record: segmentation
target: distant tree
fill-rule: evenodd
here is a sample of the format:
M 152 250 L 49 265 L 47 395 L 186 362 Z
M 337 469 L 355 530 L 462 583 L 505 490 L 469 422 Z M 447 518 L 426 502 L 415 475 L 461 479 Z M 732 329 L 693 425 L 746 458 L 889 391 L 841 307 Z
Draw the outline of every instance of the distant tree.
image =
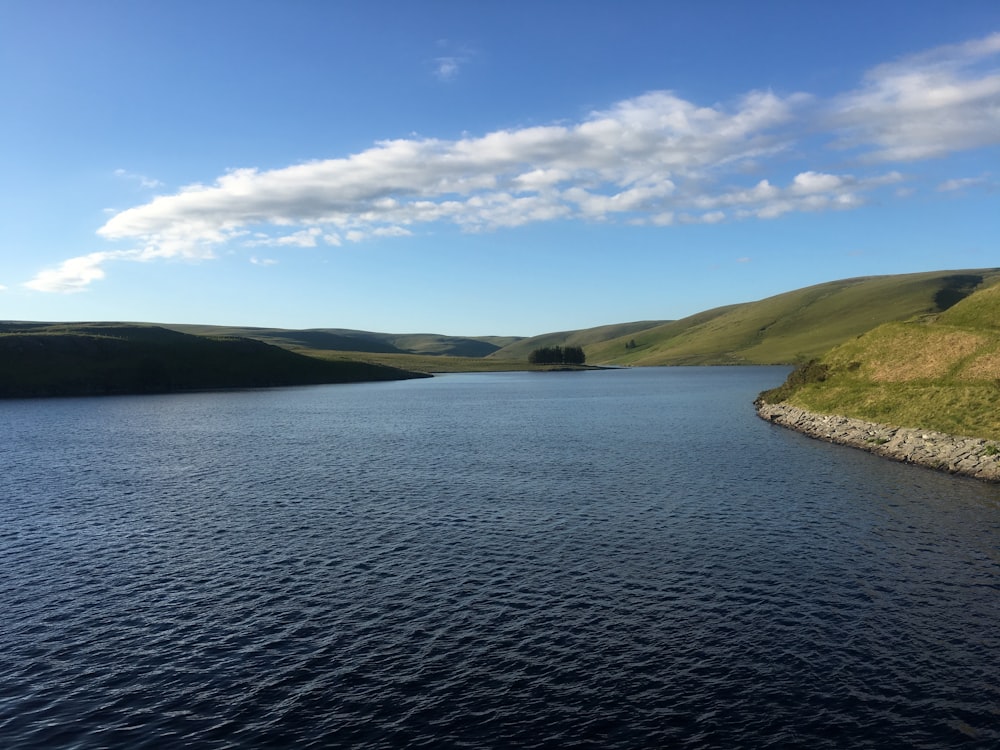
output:
M 634 339 L 631 339 L 626 343 L 625 347 L 628 351 L 629 350 L 636 348 L 636 343 Z
M 569 346 L 565 347 L 555 346 L 547 346 L 535 349 L 530 353 L 528 358 L 530 363 L 535 364 L 584 364 L 586 359 L 585 354 L 581 346 Z
M 532 351 L 529 356 L 529 362 L 536 364 L 555 364 L 562 363 L 563 354 L 561 346 L 547 346 L 538 348 Z
M 563 363 L 581 365 L 585 363 L 586 357 L 582 347 L 578 346 L 568 346 L 563 348 Z

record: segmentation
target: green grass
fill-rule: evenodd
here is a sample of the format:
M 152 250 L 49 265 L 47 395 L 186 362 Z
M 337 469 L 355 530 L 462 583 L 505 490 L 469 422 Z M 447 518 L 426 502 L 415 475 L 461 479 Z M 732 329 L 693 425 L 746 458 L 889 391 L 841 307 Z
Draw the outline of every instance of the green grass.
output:
M 1000 268 L 965 271 L 945 271 L 840 280 L 793 291 L 758 301 L 719 308 L 586 347 L 588 362 L 608 364 L 649 365 L 756 364 L 799 364 L 819 356 L 834 346 L 864 333 L 882 323 L 936 314 L 980 284 L 986 285 L 1000 278 Z M 634 337 L 637 347 L 627 351 L 625 344 Z
M 319 350 L 302 350 L 302 354 L 332 361 L 343 361 L 356 360 L 399 368 L 409 371 L 429 374 L 438 373 L 473 372 L 542 371 L 554 369 L 549 365 L 532 365 L 523 360 L 509 359 L 479 358 L 406 354 L 384 354 L 360 352 L 339 352 Z
M 988 384 L 926 383 L 894 384 L 845 383 L 832 379 L 828 387 L 812 386 L 803 389 L 787 400 L 789 404 L 820 413 L 842 415 L 879 423 L 933 430 L 953 434 L 1000 440 L 1000 419 L 997 414 L 996 404 L 1000 402 L 1000 387 Z
M 298 330 L 271 328 L 172 324 L 164 327 L 186 333 L 213 336 L 235 336 L 259 340 L 296 351 L 362 352 L 366 354 L 402 354 L 477 357 L 486 357 L 502 347 L 517 341 L 517 337 L 456 337 L 433 334 L 401 334 L 381 333 L 343 329 L 312 329 Z
M 784 402 L 816 412 L 843 415 L 870 421 L 991 439 L 1000 438 L 1000 282 L 971 295 L 939 315 L 908 322 L 888 323 L 834 348 L 809 367 L 797 369 L 783 386 L 761 395 L 768 402 Z
M 944 324 L 984 330 L 1000 330 L 1000 285 L 995 284 L 981 290 L 951 307 L 940 316 L 940 322 Z
M 664 321 L 637 321 L 626 323 L 607 325 L 592 328 L 551 333 L 520 339 L 505 346 L 490 355 L 490 359 L 512 359 L 526 361 L 533 350 L 543 347 L 562 346 L 582 346 L 588 352 L 606 341 L 621 339 L 626 342 L 641 332 L 661 325 Z
M 18 380 L 22 392 L 64 370 L 60 378 L 69 379 L 74 368 L 90 375 L 77 377 L 75 388 L 192 387 L 191 383 L 241 383 L 254 377 L 263 383 L 268 366 L 282 377 L 321 377 L 316 368 L 326 367 L 322 378 L 363 379 L 400 376 L 397 370 L 380 372 L 369 367 L 393 367 L 419 373 L 551 369 L 527 364 L 528 353 L 542 346 L 583 346 L 589 365 L 798 364 L 814 359 L 833 347 L 849 343 L 879 325 L 891 321 L 938 321 L 939 326 L 996 333 L 1000 322 L 990 295 L 968 293 L 1000 280 L 1000 268 L 857 278 L 826 283 L 751 302 L 711 309 L 677 321 L 639 321 L 529 337 L 454 337 L 431 334 L 386 334 L 335 328 L 299 330 L 191 325 L 0 323 L 0 330 L 19 335 L 72 335 L 78 339 L 62 353 L 49 352 L 47 364 L 33 365 L 21 354 L 13 356 L 9 348 L 0 366 L 0 378 Z M 987 374 L 1000 365 L 1000 353 L 995 363 L 988 355 L 963 364 L 954 374 L 969 389 L 986 388 Z M 278 363 L 276 352 L 232 344 L 226 357 L 218 346 L 210 351 L 193 342 L 177 343 L 186 333 L 201 341 L 246 340 L 281 352 L 307 355 L 304 361 Z M 85 361 L 97 351 L 128 375 L 128 383 L 114 381 L 100 365 Z M 911 354 L 938 344 L 912 336 L 897 348 Z M 118 344 L 98 340 L 129 339 L 132 353 L 117 352 Z M 143 346 L 146 368 L 140 373 L 134 360 Z M 928 362 L 911 362 L 910 372 L 927 370 Z M 834 385 L 845 387 L 842 372 Z M 339 375 L 328 368 L 331 364 L 339 368 Z
M 531 351 L 543 346 L 583 346 L 590 364 L 641 366 L 725 364 L 798 364 L 819 356 L 824 352 L 883 323 L 938 314 L 977 287 L 1000 278 L 1000 268 L 855 278 L 825 283 L 756 301 L 710 309 L 677 321 L 638 321 L 527 337 L 453 337 L 430 334 L 391 334 L 329 328 L 302 330 L 181 325 L 168 327 L 190 333 L 249 337 L 312 355 L 328 352 L 375 361 L 414 363 L 424 371 L 445 371 L 522 369 Z M 508 364 L 447 362 L 422 363 L 421 356 L 470 358 L 480 360 L 506 360 Z M 382 355 L 406 355 L 417 359 L 384 359 Z

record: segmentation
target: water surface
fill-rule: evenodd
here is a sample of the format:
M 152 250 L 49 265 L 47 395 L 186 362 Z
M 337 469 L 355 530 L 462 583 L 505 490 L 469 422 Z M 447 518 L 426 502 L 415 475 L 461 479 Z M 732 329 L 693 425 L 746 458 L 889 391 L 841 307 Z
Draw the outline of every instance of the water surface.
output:
M 857 451 L 810 440 L 756 419 L 750 401 L 785 377 L 781 368 L 672 368 L 572 373 L 451 374 L 427 380 L 244 392 L 0 402 L 0 561 L 0 744 L 4 747 L 621 747 L 996 747 L 1000 736 L 1000 488 L 894 463 Z

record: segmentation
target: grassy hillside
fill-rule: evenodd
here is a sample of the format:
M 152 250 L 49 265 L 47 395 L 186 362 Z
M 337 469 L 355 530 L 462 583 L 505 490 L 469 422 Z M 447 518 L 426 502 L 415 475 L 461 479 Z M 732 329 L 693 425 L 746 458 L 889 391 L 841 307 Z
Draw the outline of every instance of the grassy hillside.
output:
M 421 373 L 490 370 L 531 369 L 527 362 L 530 351 L 543 346 L 583 346 L 589 365 L 789 364 L 805 362 L 884 323 L 941 317 L 941 325 L 979 327 L 992 312 L 980 313 L 972 292 L 1000 281 L 1000 268 L 856 278 L 826 283 L 751 302 L 715 308 L 675 321 L 639 321 L 529 337 L 453 337 L 430 334 L 387 334 L 334 328 L 299 330 L 198 325 L 80 324 L 0 324 L 0 335 L 23 337 L 0 342 L 0 389 L 0 394 L 44 392 L 116 392 L 265 385 L 280 382 L 334 382 L 404 376 L 394 367 Z M 59 336 L 61 341 L 37 339 L 29 346 L 26 336 Z M 309 356 L 282 360 L 278 358 L 291 353 Z
M 761 394 L 766 401 L 787 403 L 816 412 L 839 414 L 876 422 L 935 430 L 960 435 L 1000 440 L 1000 282 L 961 300 L 941 314 L 911 321 L 886 324 L 831 350 L 816 362 L 793 373 L 783 387 Z
M 526 361 L 531 351 L 540 347 L 559 346 L 581 346 L 588 350 L 593 347 L 606 341 L 633 336 L 640 332 L 662 325 L 665 321 L 639 321 L 627 323 L 615 324 L 579 330 L 549 333 L 527 338 L 519 339 L 507 345 L 490 355 L 491 359 L 515 359 Z
M 298 351 L 305 355 L 334 362 L 351 361 L 359 361 L 395 367 L 414 372 L 427 373 L 515 371 L 533 369 L 541 369 L 528 364 L 525 360 L 484 358 L 443 355 L 394 353 L 377 353 L 303 349 Z
M 361 331 L 346 329 L 313 329 L 297 330 L 270 328 L 172 324 L 164 327 L 185 333 L 213 336 L 235 336 L 263 341 L 293 350 L 307 350 L 311 352 L 357 352 L 379 354 L 404 354 L 469 357 L 484 357 L 517 340 L 517 337 L 453 337 L 434 334 L 396 334 Z
M 326 362 L 254 340 L 233 338 L 219 339 L 189 335 L 159 327 L 118 324 L 30 324 L 0 323 L 0 397 L 18 397 L 147 393 L 223 388 L 257 387 L 400 379 L 419 375 L 382 365 L 359 362 Z
M 1000 279 L 1000 269 L 981 269 L 856 278 L 826 283 L 782 294 L 758 301 L 714 309 L 687 318 L 585 347 L 589 363 L 626 365 L 779 364 L 804 362 L 883 323 L 939 313 L 977 289 Z M 629 339 L 635 339 L 636 348 L 626 349 Z
M 309 355 L 335 359 L 359 358 L 429 371 L 510 369 L 512 362 L 526 363 L 530 351 L 543 346 L 583 346 L 590 364 L 626 365 L 783 364 L 804 362 L 883 323 L 939 313 L 982 286 L 1000 278 L 1000 269 L 981 269 L 845 279 L 796 290 L 757 301 L 716 308 L 676 321 L 637 321 L 528 337 L 453 337 L 430 334 L 391 334 L 332 328 L 300 330 L 186 325 L 170 325 L 171 329 L 193 334 L 249 337 Z M 441 357 L 441 362 L 428 363 L 426 357 Z M 445 358 L 464 358 L 471 361 L 445 361 Z
M 424 374 L 468 372 L 546 371 L 563 368 L 551 365 L 531 364 L 523 359 L 510 359 L 489 357 L 481 358 L 429 355 L 383 353 L 343 352 L 313 350 L 301 350 L 303 354 L 331 361 L 353 360 L 386 365 Z M 588 369 L 589 365 L 584 365 L 582 369 Z

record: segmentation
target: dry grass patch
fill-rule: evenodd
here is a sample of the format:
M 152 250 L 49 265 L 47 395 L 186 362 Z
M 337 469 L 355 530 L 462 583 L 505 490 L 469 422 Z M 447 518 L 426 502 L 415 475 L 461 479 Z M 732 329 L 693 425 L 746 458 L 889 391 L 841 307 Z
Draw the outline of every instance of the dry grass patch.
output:
M 892 326 L 892 336 L 880 336 L 869 344 L 869 355 L 862 372 L 874 382 L 905 382 L 945 377 L 959 361 L 973 354 L 988 342 L 988 337 L 956 329 L 934 329 L 912 326 Z
M 1000 351 L 995 351 L 974 358 L 960 369 L 956 376 L 960 380 L 966 381 L 985 380 L 996 381 L 1000 380 Z

